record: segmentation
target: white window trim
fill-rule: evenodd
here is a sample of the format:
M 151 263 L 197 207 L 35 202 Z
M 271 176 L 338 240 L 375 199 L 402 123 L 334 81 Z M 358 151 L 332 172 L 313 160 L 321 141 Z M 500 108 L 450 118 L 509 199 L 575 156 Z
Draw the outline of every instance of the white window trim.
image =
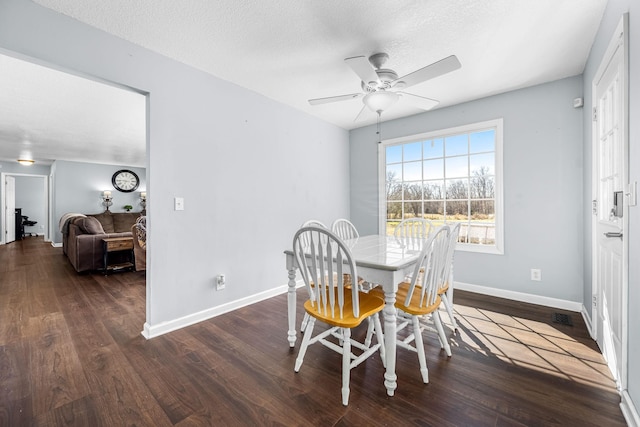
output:
M 495 169 L 496 186 L 495 191 L 495 213 L 496 241 L 495 245 L 468 244 L 458 243 L 455 249 L 464 251 L 502 255 L 504 254 L 504 208 L 503 185 L 503 118 L 474 123 L 461 126 L 384 140 L 378 146 L 378 167 L 379 187 L 378 191 L 379 205 L 379 233 L 383 235 L 386 231 L 386 195 L 385 191 L 386 169 L 386 146 L 401 143 L 405 143 L 428 139 L 432 139 L 458 133 L 468 133 L 483 128 L 494 128 L 496 132 L 495 158 L 496 162 Z

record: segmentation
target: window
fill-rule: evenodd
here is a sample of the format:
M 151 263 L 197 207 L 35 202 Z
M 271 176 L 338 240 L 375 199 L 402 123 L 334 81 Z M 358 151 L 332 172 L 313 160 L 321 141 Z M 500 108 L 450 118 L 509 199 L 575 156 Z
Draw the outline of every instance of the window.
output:
M 503 232 L 502 195 L 502 119 L 498 119 L 419 135 L 384 141 L 380 155 L 381 186 L 380 190 L 381 210 L 381 232 L 391 234 L 399 221 L 408 218 L 426 218 L 438 225 L 446 223 L 461 223 L 458 249 L 481 252 L 502 253 Z

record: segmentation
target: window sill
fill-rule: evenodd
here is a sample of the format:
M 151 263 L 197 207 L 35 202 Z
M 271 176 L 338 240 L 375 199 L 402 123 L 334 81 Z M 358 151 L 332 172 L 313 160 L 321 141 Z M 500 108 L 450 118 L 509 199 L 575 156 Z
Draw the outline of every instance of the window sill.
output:
M 473 244 L 457 243 L 456 247 L 456 251 L 461 251 L 468 252 L 489 254 L 498 255 L 504 255 L 504 251 L 496 246 L 494 245 L 483 245 Z

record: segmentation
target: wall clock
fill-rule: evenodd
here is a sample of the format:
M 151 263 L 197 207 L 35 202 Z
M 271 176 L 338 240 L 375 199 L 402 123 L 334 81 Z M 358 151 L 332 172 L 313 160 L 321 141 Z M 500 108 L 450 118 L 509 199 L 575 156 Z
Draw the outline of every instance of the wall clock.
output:
M 135 172 L 128 170 L 119 170 L 113 174 L 112 179 L 112 183 L 115 189 L 122 192 L 133 192 L 138 188 L 139 184 L 139 178 Z

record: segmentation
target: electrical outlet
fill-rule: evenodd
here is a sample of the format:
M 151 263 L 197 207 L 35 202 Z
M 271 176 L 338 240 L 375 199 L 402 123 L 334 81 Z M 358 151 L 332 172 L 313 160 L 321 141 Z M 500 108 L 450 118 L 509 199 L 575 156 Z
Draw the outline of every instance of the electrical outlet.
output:
M 541 281 L 541 270 L 539 269 L 531 269 L 531 280 L 534 281 Z
M 226 283 L 226 279 L 224 274 L 219 274 L 216 278 L 216 290 L 221 290 L 225 289 Z

